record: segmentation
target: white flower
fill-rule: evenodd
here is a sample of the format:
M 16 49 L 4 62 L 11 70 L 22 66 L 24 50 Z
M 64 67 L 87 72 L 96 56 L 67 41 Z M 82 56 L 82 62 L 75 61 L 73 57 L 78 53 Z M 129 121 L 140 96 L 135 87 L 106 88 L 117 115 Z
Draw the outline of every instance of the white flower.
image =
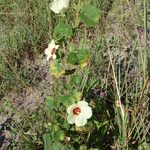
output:
M 48 61 L 51 57 L 53 60 L 56 59 L 56 51 L 59 47 L 59 45 L 55 45 L 55 43 L 54 39 L 53 39 L 50 44 L 49 44 L 47 49 L 45 49 L 45 53 L 47 56 L 46 60 Z
M 50 4 L 50 8 L 53 12 L 58 13 L 59 13 L 64 9 L 69 7 L 69 1 L 71 0 L 55 0 Z
M 84 101 L 79 101 L 78 103 L 71 105 L 67 108 L 67 111 L 68 115 L 67 119 L 70 124 L 74 124 L 74 122 L 76 126 L 83 126 L 87 123 L 87 119 L 91 118 L 92 114 L 92 110 L 90 106 L 88 106 L 88 103 Z

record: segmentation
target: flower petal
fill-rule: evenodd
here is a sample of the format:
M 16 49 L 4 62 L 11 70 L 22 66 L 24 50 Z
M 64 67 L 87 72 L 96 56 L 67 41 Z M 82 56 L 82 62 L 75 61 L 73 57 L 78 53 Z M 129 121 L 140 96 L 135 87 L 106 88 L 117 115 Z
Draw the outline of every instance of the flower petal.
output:
M 83 107 L 82 106 L 81 113 L 83 110 L 84 117 L 87 119 L 91 118 L 92 114 L 92 110 L 91 107 L 87 106 Z
M 75 106 L 76 108 L 76 104 L 72 104 L 74 105 L 70 105 L 67 109 L 67 113 L 69 114 L 73 114 L 73 110 Z
M 87 105 L 89 104 L 85 101 L 79 101 L 78 104 L 81 109 L 82 116 L 83 114 L 87 120 L 88 119 L 91 118 L 92 114 L 92 110 L 90 106 Z
M 73 115 L 68 115 L 67 120 L 70 124 L 71 124 L 75 123 L 75 117 Z
M 55 42 L 53 38 L 50 44 L 49 43 L 50 49 L 56 48 L 55 47 Z
M 69 1 L 71 0 L 55 0 L 51 3 L 50 8 L 51 10 L 56 13 L 60 13 L 62 9 L 63 10 L 64 8 L 68 8 L 69 6 Z
M 58 0 L 54 0 L 50 5 L 50 9 L 55 13 L 60 13 L 60 10 L 58 6 L 59 6 L 59 4 Z
M 50 51 L 48 47 L 46 50 L 45 48 L 46 59 L 48 62 L 49 60 L 52 56 Z
M 87 123 L 87 119 L 82 115 L 79 115 L 75 117 L 75 125 L 79 127 L 79 126 L 83 126 Z
M 85 101 L 79 101 L 77 104 L 81 107 L 88 106 L 88 103 Z
M 58 49 L 59 47 L 59 45 L 55 45 L 55 49 Z
M 47 55 L 46 59 L 48 62 L 51 57 L 51 55 Z
M 68 8 L 69 6 L 69 1 L 71 0 L 58 0 L 59 5 L 58 6 L 58 7 L 60 11 L 65 8 Z
M 50 51 L 48 47 L 46 50 L 45 48 L 45 54 L 48 55 L 49 55 Z
M 52 57 L 53 60 L 56 59 L 56 54 L 53 54 Z

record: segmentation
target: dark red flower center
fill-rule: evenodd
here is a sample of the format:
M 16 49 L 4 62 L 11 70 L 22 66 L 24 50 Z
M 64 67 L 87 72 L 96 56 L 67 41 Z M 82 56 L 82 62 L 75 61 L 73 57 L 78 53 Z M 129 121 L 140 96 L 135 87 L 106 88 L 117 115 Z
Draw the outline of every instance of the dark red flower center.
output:
M 52 55 L 56 53 L 56 48 L 53 48 L 51 52 Z
M 81 113 L 81 109 L 78 107 L 77 107 L 73 109 L 73 114 L 75 115 L 79 115 Z

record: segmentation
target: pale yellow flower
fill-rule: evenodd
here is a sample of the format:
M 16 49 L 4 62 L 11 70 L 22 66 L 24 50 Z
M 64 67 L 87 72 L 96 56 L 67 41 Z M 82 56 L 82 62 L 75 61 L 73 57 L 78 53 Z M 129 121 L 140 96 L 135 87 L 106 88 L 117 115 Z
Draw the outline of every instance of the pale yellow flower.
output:
M 48 62 L 51 57 L 53 60 L 56 59 L 56 51 L 59 47 L 59 45 L 56 45 L 54 39 L 53 39 L 50 44 L 49 44 L 47 49 L 45 49 L 45 53 L 47 57 L 46 59 Z
M 70 124 L 74 124 L 75 122 L 75 125 L 79 127 L 79 126 L 83 126 L 87 123 L 87 119 L 91 118 L 92 114 L 92 110 L 90 106 L 88 106 L 88 103 L 84 101 L 79 101 L 78 103 L 71 105 L 67 108 L 67 111 L 68 115 L 67 119 Z
M 55 13 L 59 13 L 64 9 L 68 8 L 69 6 L 69 1 L 71 0 L 54 0 L 50 5 L 50 9 Z

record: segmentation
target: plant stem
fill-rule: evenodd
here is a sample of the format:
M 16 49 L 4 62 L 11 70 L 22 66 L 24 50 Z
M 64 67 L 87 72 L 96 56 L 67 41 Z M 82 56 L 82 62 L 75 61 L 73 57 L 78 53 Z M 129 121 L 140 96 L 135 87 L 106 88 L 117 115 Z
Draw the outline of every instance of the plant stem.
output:
M 81 2 L 81 0 L 78 1 L 76 16 L 75 23 L 75 28 L 78 27 L 79 23 L 79 13 L 80 7 L 79 9 Z
M 146 72 L 147 66 L 146 68 L 147 64 L 147 4 L 146 0 L 144 2 L 144 80 L 146 77 Z

